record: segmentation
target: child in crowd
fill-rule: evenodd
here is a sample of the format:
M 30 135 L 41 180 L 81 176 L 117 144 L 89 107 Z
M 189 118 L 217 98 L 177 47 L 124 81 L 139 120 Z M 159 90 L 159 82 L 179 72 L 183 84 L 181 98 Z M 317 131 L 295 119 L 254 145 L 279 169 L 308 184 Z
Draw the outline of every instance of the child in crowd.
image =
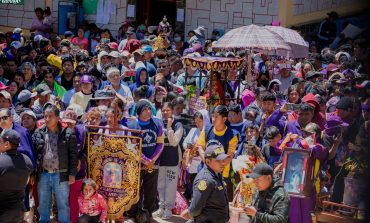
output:
M 84 179 L 82 186 L 81 193 L 78 198 L 79 210 L 80 212 L 79 223 L 96 223 L 100 222 L 102 223 L 106 222 L 107 218 L 107 208 L 108 210 L 107 204 L 105 200 L 101 195 L 97 193 L 97 187 L 95 182 L 91 179 Z

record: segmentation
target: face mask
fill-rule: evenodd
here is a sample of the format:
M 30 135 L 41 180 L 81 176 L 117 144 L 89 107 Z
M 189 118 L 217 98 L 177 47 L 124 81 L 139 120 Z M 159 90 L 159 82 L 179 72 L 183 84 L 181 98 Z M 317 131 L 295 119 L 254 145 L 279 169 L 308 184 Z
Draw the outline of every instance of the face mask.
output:
M 215 37 L 217 41 L 218 40 L 220 39 L 220 36 L 217 36 Z
M 174 40 L 174 42 L 178 43 L 181 42 L 181 37 L 175 37 Z
M 207 50 L 208 54 L 209 53 L 213 52 L 212 48 L 210 46 Z
M 149 36 L 144 36 L 144 39 L 147 40 Z
M 261 80 L 261 85 L 265 86 L 266 88 L 268 86 L 269 80 Z

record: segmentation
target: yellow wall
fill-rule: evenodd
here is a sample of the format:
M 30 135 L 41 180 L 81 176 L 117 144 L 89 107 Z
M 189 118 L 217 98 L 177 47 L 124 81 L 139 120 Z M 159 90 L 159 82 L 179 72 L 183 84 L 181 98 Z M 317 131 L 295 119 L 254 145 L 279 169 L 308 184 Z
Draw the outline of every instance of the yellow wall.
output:
M 293 15 L 293 0 L 279 0 L 279 18 L 281 25 L 287 27 L 295 25 L 299 25 L 306 24 L 312 22 L 318 22 L 322 20 L 327 16 L 326 14 L 332 11 L 336 11 L 339 15 L 341 17 L 353 14 L 357 12 L 361 12 L 370 6 L 370 1 L 366 0 L 362 1 L 359 3 L 350 6 L 343 6 L 310 13 L 299 15 Z
M 1 26 L 0 27 L 0 31 L 4 33 L 11 32 L 13 31 L 15 27 Z M 30 35 L 30 31 L 27 29 L 22 29 L 22 31 L 23 35 L 28 36 Z

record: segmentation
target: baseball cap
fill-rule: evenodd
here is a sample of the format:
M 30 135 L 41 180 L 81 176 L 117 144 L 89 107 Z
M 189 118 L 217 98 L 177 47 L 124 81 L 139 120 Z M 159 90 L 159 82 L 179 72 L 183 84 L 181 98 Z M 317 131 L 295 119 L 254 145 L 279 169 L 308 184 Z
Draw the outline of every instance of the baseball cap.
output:
M 127 31 L 126 30 L 126 34 L 131 34 L 129 35 L 134 34 L 135 34 L 135 29 L 133 27 L 129 27 Z
M 258 178 L 264 175 L 273 175 L 273 169 L 268 164 L 264 163 L 257 163 L 253 169 L 251 174 L 247 175 L 247 177 L 254 179 Z
M 9 87 L 4 84 L 4 83 L 0 81 L 0 90 L 5 90 L 9 88 Z
M 73 110 L 77 115 L 77 117 L 79 117 L 83 115 L 84 113 L 84 112 L 80 105 L 76 104 L 70 104 L 67 108 L 66 110 Z
M 319 77 L 323 75 L 319 72 L 310 71 L 306 73 L 305 77 L 306 79 L 310 79 L 315 77 Z
M 66 31 L 64 34 L 65 37 L 69 37 L 75 35 L 70 31 Z
M 94 94 L 94 98 L 89 99 L 92 100 L 100 100 L 109 99 L 113 99 L 115 95 L 115 92 L 112 90 L 108 90 L 102 89 L 104 90 L 97 90 Z
M 23 111 L 20 115 L 21 119 L 22 119 L 24 115 L 28 115 L 34 118 L 35 119 L 37 119 L 36 114 L 31 110 L 27 110 Z
M 157 36 L 155 35 L 150 35 L 147 40 L 150 42 L 155 42 L 157 40 Z
M 41 84 L 40 84 L 36 87 L 35 91 L 36 91 L 38 95 L 43 96 L 44 96 L 51 93 L 51 91 L 48 85 L 47 87 L 47 84 L 43 83 Z
M 1 95 L 6 99 L 10 100 L 10 102 L 12 102 L 12 98 L 9 92 L 8 92 L 4 90 L 2 90 L 1 92 L 0 90 L 0 95 Z
M 11 143 L 9 144 L 15 145 L 19 145 L 20 141 L 20 137 L 19 132 L 18 134 L 15 130 L 11 129 L 8 129 L 4 131 L 1 135 L 1 137 L 3 141 L 7 141 Z
M 11 42 L 10 46 L 16 48 L 14 49 L 19 49 L 22 45 L 19 41 L 15 41 Z
M 222 145 L 217 144 L 213 144 L 211 145 L 207 145 L 205 152 L 205 158 L 213 158 L 217 160 L 224 160 L 230 156 L 226 154 L 224 149 Z
M 67 39 L 63 39 L 60 44 L 62 45 L 60 46 L 64 46 L 69 47 L 71 46 L 71 42 Z
M 133 54 L 137 53 L 141 55 L 144 55 L 144 53 L 142 49 L 138 49 L 134 51 Z
M 144 45 L 146 46 L 143 46 L 142 50 L 144 51 L 142 52 L 147 52 L 152 53 L 153 52 L 153 48 L 149 45 Z
M 39 44 L 40 48 L 43 48 L 49 45 L 49 39 L 44 38 L 40 40 Z
M 108 43 L 109 48 L 112 49 L 117 50 L 118 48 L 118 44 L 115 42 L 112 42 Z
M 341 109 L 345 110 L 352 109 L 353 107 L 353 102 L 352 98 L 348 97 L 349 96 L 345 96 L 341 98 L 336 105 L 337 110 L 338 109 Z
M 77 119 L 77 115 L 76 112 L 71 109 L 68 110 L 68 108 L 63 114 L 63 121 L 65 121 L 67 123 L 71 123 L 75 124 Z
M 33 41 L 37 43 L 38 42 L 43 38 L 43 36 L 39 34 L 35 36 L 34 35 Z
M 18 97 L 17 98 L 19 103 L 22 103 L 30 99 L 31 98 L 35 97 L 37 94 L 37 92 L 32 93 L 31 91 L 27 90 L 22 90 L 18 95 Z
M 120 55 L 122 57 L 129 57 L 130 56 L 130 52 L 126 50 L 125 50 L 121 52 Z
M 91 76 L 89 75 L 83 75 L 80 80 L 81 85 L 83 83 L 92 83 L 93 81 Z
M 120 58 L 121 56 L 119 52 L 117 51 L 113 51 L 109 53 L 109 56 L 115 58 Z
M 20 28 L 15 28 L 14 30 L 13 28 L 13 33 L 20 33 L 18 34 L 22 33 L 22 29 Z
M 342 126 L 345 127 L 349 126 L 349 124 L 343 121 L 339 116 L 335 115 L 329 115 L 327 119 L 324 127 L 326 128 L 324 129 L 328 129 L 333 128 L 338 126 Z
M 330 76 L 328 80 L 332 82 L 336 82 L 338 80 L 342 78 L 345 78 L 343 74 L 339 72 L 336 72 L 334 73 Z

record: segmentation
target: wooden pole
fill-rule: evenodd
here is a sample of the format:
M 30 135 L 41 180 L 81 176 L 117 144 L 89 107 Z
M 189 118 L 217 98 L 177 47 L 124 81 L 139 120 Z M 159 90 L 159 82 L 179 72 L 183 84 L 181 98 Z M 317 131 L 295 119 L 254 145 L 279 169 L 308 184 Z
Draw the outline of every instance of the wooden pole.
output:
M 250 49 L 248 54 L 247 69 L 247 83 L 250 84 L 251 80 L 251 72 L 252 56 L 252 49 Z
M 112 127 L 112 131 L 115 135 L 116 134 L 118 127 L 118 102 L 117 99 L 114 103 L 114 122 Z
M 213 80 L 213 65 L 210 71 L 210 80 L 209 78 L 210 82 L 209 93 L 209 99 L 210 97 L 209 101 L 208 106 L 209 104 L 209 113 L 213 112 L 212 111 L 212 107 L 211 109 L 212 103 L 212 96 Z

